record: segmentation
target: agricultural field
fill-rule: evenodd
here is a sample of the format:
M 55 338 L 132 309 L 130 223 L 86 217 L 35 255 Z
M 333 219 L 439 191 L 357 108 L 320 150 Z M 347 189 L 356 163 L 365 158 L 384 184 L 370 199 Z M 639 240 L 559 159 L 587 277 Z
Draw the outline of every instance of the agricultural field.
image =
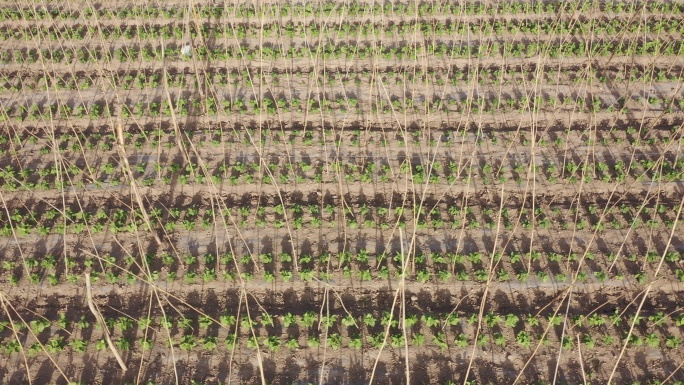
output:
M 659 0 L 481 1 L 208 1 L 0 1 L 0 384 L 286 384 L 684 384 L 684 345 L 684 151 L 684 2 Z

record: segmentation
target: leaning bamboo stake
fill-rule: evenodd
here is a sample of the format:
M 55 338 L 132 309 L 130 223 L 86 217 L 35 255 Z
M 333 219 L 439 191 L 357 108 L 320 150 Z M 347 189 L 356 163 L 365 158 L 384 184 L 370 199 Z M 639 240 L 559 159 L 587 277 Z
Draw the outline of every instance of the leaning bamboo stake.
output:
M 135 198 L 140 208 L 143 219 L 149 230 L 152 234 L 158 245 L 162 246 L 162 242 L 152 226 L 149 216 L 145 207 L 135 179 L 129 163 L 125 149 L 124 143 L 123 126 L 120 120 L 116 123 L 117 144 L 118 152 L 123 163 L 124 169 L 130 183 L 131 191 Z
M 410 384 L 410 368 L 409 357 L 408 342 L 409 344 L 406 323 L 406 284 L 405 282 L 406 274 L 402 274 L 400 283 L 402 307 L 401 308 L 402 328 L 402 332 L 404 339 L 405 368 L 406 382 L 408 384 Z M 405 255 L 404 252 L 403 231 L 399 227 L 400 248 L 403 261 Z
M 12 329 L 13 334 L 18 345 L 23 359 L 24 365 L 26 369 L 27 380 L 29 385 L 32 385 L 31 373 L 27 358 L 21 339 L 17 333 L 17 328 L 13 320 L 5 303 L 4 296 L 0 294 L 0 302 L 6 314 Z
M 7 315 L 8 318 L 11 322 L 12 327 L 15 334 L 17 329 L 15 328 L 14 323 L 8 309 L 10 309 L 13 311 L 21 322 L 26 328 L 29 334 L 35 339 L 37 344 L 46 355 L 50 361 L 54 366 L 60 374 L 68 383 L 72 383 L 70 380 L 54 359 L 49 353 L 46 349 L 44 344 L 41 343 L 37 336 L 29 326 L 29 325 L 23 318 L 2 292 L 0 292 L 0 302 Z M 23 351 L 23 347 L 19 347 Z M 30 377 L 30 373 L 26 375 Z M 29 379 L 29 383 L 31 382 Z
M 104 332 L 104 335 L 110 349 L 116 358 L 119 365 L 124 372 L 128 370 L 123 360 L 117 351 L 111 339 L 105 322 L 92 300 L 92 293 L 90 281 L 90 274 L 85 272 L 86 290 L 86 297 L 88 304 L 89 308 L 101 326 Z

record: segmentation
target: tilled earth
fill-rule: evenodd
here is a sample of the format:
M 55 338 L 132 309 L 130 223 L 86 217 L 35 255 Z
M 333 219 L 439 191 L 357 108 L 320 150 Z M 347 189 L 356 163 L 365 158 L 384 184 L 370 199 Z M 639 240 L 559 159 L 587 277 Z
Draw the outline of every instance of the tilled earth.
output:
M 482 2 L 489 12 L 455 7 L 434 11 L 373 10 L 374 4 L 304 6 L 264 3 L 264 14 L 243 3 L 216 17 L 208 3 L 178 4 L 82 3 L 4 4 L 0 27 L 7 48 L 0 64 L 2 92 L 0 255 L 0 383 L 165 384 L 254 384 L 647 383 L 684 380 L 682 372 L 683 198 L 681 55 L 667 50 L 680 38 L 680 13 L 648 5 L 635 12 L 594 7 L 548 11 L 512 11 L 500 2 Z M 593 52 L 589 47 L 604 42 L 634 44 L 635 53 Z M 93 301 L 108 330 L 98 323 L 87 303 L 85 274 L 91 276 Z M 586 45 L 588 52 L 554 50 L 564 43 Z M 535 43 L 543 48 L 537 53 L 505 53 Z M 149 16 L 133 13 L 133 7 L 164 10 Z M 57 16 L 49 17 L 35 10 L 46 7 Z M 117 364 L 113 351 L 121 355 L 126 371 Z M 441 45 L 460 49 L 440 54 Z M 558 31 L 540 34 L 534 26 Z M 190 57 L 178 52 L 190 44 Z M 225 56 L 202 53 L 221 49 Z

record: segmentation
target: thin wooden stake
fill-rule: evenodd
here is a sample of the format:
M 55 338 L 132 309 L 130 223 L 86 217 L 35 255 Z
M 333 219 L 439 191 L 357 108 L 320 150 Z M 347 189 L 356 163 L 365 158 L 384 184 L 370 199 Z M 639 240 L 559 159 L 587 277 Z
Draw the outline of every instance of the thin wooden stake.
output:
M 104 332 L 105 338 L 107 342 L 110 349 L 116 358 L 118 363 L 124 372 L 128 370 L 123 360 L 117 351 L 110 337 L 109 332 L 103 318 L 97 309 L 95 305 L 92 300 L 92 293 L 90 281 L 90 274 L 85 272 L 86 290 L 86 297 L 88 304 L 88 306 L 95 317 L 100 324 Z

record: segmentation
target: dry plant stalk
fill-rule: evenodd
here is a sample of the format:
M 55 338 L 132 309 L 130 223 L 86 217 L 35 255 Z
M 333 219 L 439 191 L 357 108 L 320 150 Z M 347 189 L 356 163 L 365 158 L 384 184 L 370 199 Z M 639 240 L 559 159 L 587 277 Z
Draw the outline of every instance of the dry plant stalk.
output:
M 123 163 L 126 174 L 130 181 L 131 191 L 135 197 L 141 211 L 144 220 L 158 245 L 163 245 L 158 235 L 154 231 L 147 211 L 144 205 L 142 198 L 138 189 L 137 183 L 133 175 L 125 150 L 122 124 L 119 122 L 116 127 L 117 141 L 119 153 Z
M 102 328 L 104 333 L 105 338 L 107 342 L 108 346 L 114 355 L 119 365 L 124 372 L 128 370 L 124 362 L 113 343 L 111 339 L 105 322 L 102 316 L 97 309 L 97 308 L 92 299 L 92 292 L 90 280 L 90 274 L 86 272 L 85 274 L 86 290 L 86 297 L 88 306 L 92 313 L 95 317 Z

